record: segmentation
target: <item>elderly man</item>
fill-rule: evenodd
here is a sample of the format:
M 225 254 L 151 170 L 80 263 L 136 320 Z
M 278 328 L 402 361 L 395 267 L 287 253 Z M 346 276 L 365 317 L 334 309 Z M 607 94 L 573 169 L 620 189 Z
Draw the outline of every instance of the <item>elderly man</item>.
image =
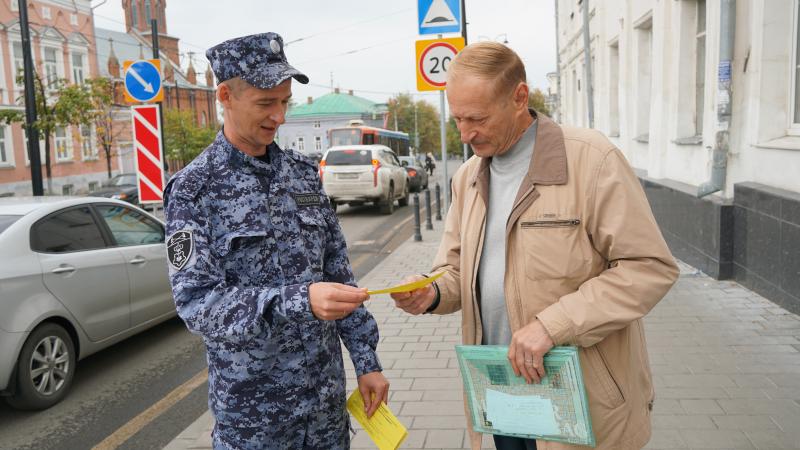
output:
M 451 110 L 464 142 L 470 144 L 476 155 L 460 168 L 452 180 L 453 199 L 433 271 L 446 273 L 433 286 L 393 296 L 398 307 L 412 314 L 463 312 L 463 343 L 509 345 L 508 358 L 516 374 L 536 383 L 544 376 L 543 357 L 554 345 L 578 345 L 598 449 L 639 449 L 648 442 L 654 393 L 641 318 L 666 294 L 679 272 L 655 221 L 638 180 L 620 151 L 598 131 L 561 126 L 528 108 L 528 89 L 523 63 L 514 52 L 501 44 L 482 42 L 468 46 L 451 62 L 446 89 Z M 497 449 L 537 449 L 535 441 L 495 435 Z M 572 448 L 567 445 L 540 441 L 538 450 Z M 473 447 L 479 448 L 481 438 L 473 433 Z
M 358 376 L 358 386 L 370 416 L 389 393 L 376 352 L 378 329 L 373 317 L 361 304 L 369 298 L 364 289 L 356 289 L 343 236 L 334 213 L 322 188 L 314 163 L 295 151 L 280 149 L 274 140 L 278 127 L 283 124 L 291 93 L 291 78 L 306 84 L 309 79 L 287 63 L 280 35 L 267 33 L 231 39 L 208 50 L 207 55 L 219 83 L 217 97 L 224 109 L 224 128 L 203 153 L 171 179 L 165 192 L 170 278 L 178 312 L 190 330 L 204 337 L 209 368 L 209 404 L 216 422 L 213 434 L 214 449 L 349 449 L 349 417 L 345 408 L 345 382 L 340 337 L 348 349 Z

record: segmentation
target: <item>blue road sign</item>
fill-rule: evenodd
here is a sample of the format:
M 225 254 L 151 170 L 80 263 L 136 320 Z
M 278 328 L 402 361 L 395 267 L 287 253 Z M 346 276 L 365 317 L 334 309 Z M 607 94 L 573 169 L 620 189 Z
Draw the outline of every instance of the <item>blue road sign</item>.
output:
M 418 18 L 419 34 L 423 35 L 430 34 L 461 33 L 462 17 L 461 4 L 460 0 L 418 0 Z
M 151 62 L 147 60 L 139 60 L 130 65 L 125 74 L 125 88 L 130 96 L 134 99 L 140 102 L 148 102 L 156 98 L 160 94 L 162 84 L 161 75 L 158 68 Z

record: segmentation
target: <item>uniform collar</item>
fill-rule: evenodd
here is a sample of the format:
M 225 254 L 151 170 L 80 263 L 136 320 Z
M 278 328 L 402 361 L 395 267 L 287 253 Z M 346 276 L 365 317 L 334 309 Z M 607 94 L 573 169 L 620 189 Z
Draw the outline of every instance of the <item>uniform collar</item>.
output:
M 222 128 L 218 133 L 213 145 L 220 150 L 224 162 L 225 159 L 232 170 L 242 170 L 260 173 L 270 173 L 274 167 L 280 164 L 284 155 L 278 145 L 274 142 L 267 146 L 267 151 L 270 157 L 270 162 L 268 163 L 247 154 L 237 148 L 226 138 Z

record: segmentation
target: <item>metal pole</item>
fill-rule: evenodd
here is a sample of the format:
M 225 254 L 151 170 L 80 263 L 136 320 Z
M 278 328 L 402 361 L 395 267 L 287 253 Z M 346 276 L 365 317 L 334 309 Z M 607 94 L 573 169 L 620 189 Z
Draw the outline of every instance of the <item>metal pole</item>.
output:
M 590 44 L 589 17 L 589 0 L 583 0 L 583 35 L 584 45 L 585 67 L 585 85 L 587 97 L 587 105 L 589 128 L 594 128 L 593 94 L 592 81 L 592 70 Z
M 414 121 L 415 145 L 415 149 L 418 156 L 419 154 L 419 140 L 418 123 L 418 119 L 417 104 L 415 100 L 414 107 Z
M 420 218 L 420 210 L 419 195 L 414 193 L 413 205 L 414 215 L 414 241 L 422 241 Z
M 27 148 L 29 156 L 31 174 L 32 190 L 34 196 L 44 196 L 38 131 L 34 125 L 37 120 L 34 80 L 34 69 L 32 56 L 27 4 L 27 0 L 18 0 L 20 19 L 20 27 L 23 53 L 25 97 L 26 127 L 26 133 L 28 140 Z
M 442 220 L 441 209 L 441 188 L 439 183 L 437 182 L 435 186 L 436 206 L 436 218 L 437 222 Z
M 467 25 L 465 4 L 465 0 L 461 0 L 462 29 L 462 38 L 463 36 L 465 46 L 468 45 L 467 32 Z M 470 152 L 468 144 L 464 143 L 463 146 L 463 160 L 465 163 L 470 156 Z
M 153 52 L 153 59 L 160 59 L 159 48 L 158 34 L 157 19 L 151 19 L 151 26 L 152 42 Z M 157 104 L 159 113 L 159 117 L 161 125 L 160 130 L 162 146 L 162 149 L 165 143 L 164 129 L 165 127 L 164 123 L 162 102 L 160 100 Z M 164 170 L 162 173 L 162 179 L 167 169 L 167 160 L 165 155 L 161 155 L 163 159 L 162 163 Z M 163 90 L 163 79 L 161 85 Z M 177 85 L 177 77 L 176 79 L 176 87 Z M 164 183 L 163 178 L 161 183 Z
M 432 220 L 431 201 L 430 189 L 425 189 L 426 216 L 426 230 L 433 230 Z
M 442 170 L 444 183 L 447 186 L 449 182 L 448 173 L 448 165 L 446 139 L 445 104 L 445 93 L 442 89 L 440 92 L 440 134 L 441 148 L 443 171 Z M 445 207 L 449 206 L 449 191 L 445 188 Z

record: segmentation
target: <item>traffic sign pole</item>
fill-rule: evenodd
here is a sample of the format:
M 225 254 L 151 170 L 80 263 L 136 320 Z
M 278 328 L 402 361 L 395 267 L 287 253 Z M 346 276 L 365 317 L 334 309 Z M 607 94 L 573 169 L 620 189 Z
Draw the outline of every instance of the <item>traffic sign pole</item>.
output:
M 160 56 L 158 36 L 157 19 L 151 19 L 151 29 L 153 53 L 153 59 L 160 59 Z M 163 101 L 157 102 L 160 123 L 161 125 L 160 129 L 162 146 L 165 141 L 164 131 L 163 106 Z M 163 158 L 162 162 L 166 173 L 168 170 L 166 158 Z M 167 89 L 163 85 L 162 89 Z
M 136 105 L 131 107 L 132 113 L 132 123 L 134 147 L 134 158 L 137 175 L 137 186 L 139 193 L 139 201 L 143 204 L 163 202 L 163 192 L 165 185 L 163 166 L 163 144 L 161 131 L 163 127 L 160 121 L 158 110 L 160 109 L 158 105 L 151 104 L 149 105 Z

